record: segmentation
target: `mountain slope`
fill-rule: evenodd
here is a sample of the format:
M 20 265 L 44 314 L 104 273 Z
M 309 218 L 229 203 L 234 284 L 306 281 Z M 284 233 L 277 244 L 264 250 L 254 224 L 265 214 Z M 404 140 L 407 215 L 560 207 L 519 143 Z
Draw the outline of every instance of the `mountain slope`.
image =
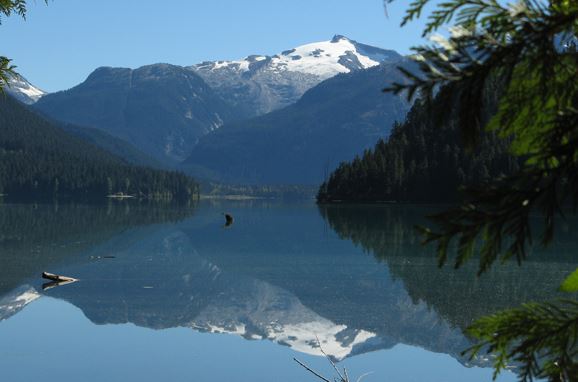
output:
M 166 163 L 174 163 L 187 157 L 198 138 L 219 127 L 226 121 L 234 119 L 237 115 L 198 75 L 182 67 L 165 64 L 156 64 L 135 69 L 102 67 L 96 70 L 81 84 L 69 90 L 47 95 L 35 104 L 35 108 L 55 119 L 78 125 L 97 128 L 129 142 L 142 151 Z
M 133 146 L 125 140 L 115 137 L 101 130 L 94 128 L 87 128 L 69 124 L 58 124 L 61 128 L 70 134 L 80 138 L 85 141 L 109 152 L 121 158 L 125 161 L 134 165 L 165 169 L 168 166 L 163 166 L 160 162 L 149 156 Z
M 18 74 L 10 77 L 8 83 L 9 86 L 5 88 L 5 91 L 21 102 L 28 105 L 33 104 L 36 102 L 47 93 L 40 89 L 36 87 L 29 82 L 22 76 Z
M 449 86 L 441 89 L 437 96 L 430 102 L 420 100 L 416 102 L 409 113 L 406 121 L 394 129 L 387 142 L 381 141 L 371 150 L 364 153 L 350 162 L 341 164 L 319 189 L 318 198 L 319 202 L 366 201 L 441 202 L 453 202 L 460 199 L 460 187 L 464 185 L 474 185 L 507 174 L 513 173 L 520 165 L 519 159 L 511 155 L 508 140 L 501 138 L 490 132 L 483 135 L 477 148 L 471 151 L 464 147 L 460 130 L 457 108 L 450 110 L 444 109 L 442 100 L 450 98 L 456 106 L 460 101 L 460 90 Z M 488 116 L 490 110 L 495 107 L 498 91 L 492 90 L 487 93 Z
M 189 67 L 202 77 L 225 99 L 232 104 L 237 106 L 250 116 L 261 115 L 294 103 L 309 89 L 323 81 L 340 73 L 344 73 L 376 66 L 383 62 L 393 62 L 402 58 L 398 53 L 362 44 L 337 34 L 332 40 L 304 45 L 273 56 L 254 55 L 238 61 L 225 61 L 205 62 Z
M 208 169 L 209 174 L 221 181 L 260 184 L 319 184 L 329 172 L 342 161 L 352 159 L 355 155 L 372 146 L 381 138 L 387 136 L 393 123 L 404 119 L 409 106 L 403 97 L 382 93 L 382 89 L 391 81 L 404 81 L 397 69 L 397 65 L 412 65 L 403 59 L 395 64 L 387 64 L 334 77 L 323 82 L 310 90 L 295 104 L 280 110 L 246 121 L 226 125 L 201 139 L 189 158 L 183 164 L 183 168 L 194 174 L 200 174 L 196 168 Z
M 115 192 L 122 192 L 146 198 L 181 199 L 190 199 L 197 189 L 196 182 L 182 174 L 131 166 L 120 158 L 67 133 L 60 128 L 32 112 L 22 104 L 10 97 L 0 98 L 0 194 L 5 193 L 10 200 L 49 200 L 54 198 L 93 199 L 104 200 L 106 195 Z

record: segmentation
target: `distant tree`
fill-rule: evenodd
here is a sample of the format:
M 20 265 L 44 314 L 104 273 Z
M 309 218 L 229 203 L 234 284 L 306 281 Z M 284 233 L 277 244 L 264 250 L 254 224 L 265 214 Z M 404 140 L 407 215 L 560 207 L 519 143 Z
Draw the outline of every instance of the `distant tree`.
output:
M 9 17 L 14 14 L 16 14 L 25 19 L 27 12 L 27 7 L 26 0 L 0 0 L 0 24 L 2 20 L 1 16 Z M 16 75 L 16 66 L 12 65 L 12 60 L 5 56 L 0 56 L 0 92 L 3 92 L 5 87 L 10 84 L 9 83 L 10 78 Z M 45 0 L 46 4 L 49 0 Z
M 400 67 L 410 82 L 393 84 L 389 91 L 431 99 L 440 88 L 452 89 L 453 96 L 438 101 L 446 103 L 445 111 L 457 106 L 464 145 L 471 149 L 476 147 L 485 129 L 511 141 L 511 151 L 525 162 L 522 168 L 512 175 L 491 179 L 483 186 L 467 190 L 467 200 L 463 205 L 435 216 L 437 230 L 423 229 L 425 241 L 437 243 L 440 266 L 446 263 L 455 248 L 454 267 L 459 267 L 478 253 L 479 257 L 479 273 L 485 272 L 496 260 L 516 259 L 519 263 L 526 259 L 528 246 L 532 243 L 533 231 L 530 222 L 530 214 L 538 212 L 544 217 L 540 243 L 547 246 L 553 239 L 556 218 L 563 216 L 565 206 L 578 208 L 578 55 L 575 47 L 578 34 L 578 2 L 574 0 L 521 0 L 516 2 L 492 0 L 448 0 L 438 4 L 427 20 L 424 36 L 432 34 L 444 25 L 453 24 L 448 38 L 432 35 L 433 44 L 414 48 L 421 71 L 416 74 Z M 544 377 L 550 381 L 578 381 L 578 301 L 574 300 L 544 304 L 532 304 L 484 318 L 474 324 L 470 332 L 481 341 L 470 351 L 472 355 L 482 351 L 494 352 L 496 375 L 511 362 L 518 363 L 522 382 Z M 499 83 L 498 109 L 486 124 L 484 117 L 488 110 L 487 91 L 491 82 Z M 420 17 L 430 0 L 414 0 L 410 4 L 402 25 Z M 578 271 L 566 280 L 562 289 L 571 292 L 578 292 Z M 452 103 L 456 96 L 462 101 L 457 104 Z

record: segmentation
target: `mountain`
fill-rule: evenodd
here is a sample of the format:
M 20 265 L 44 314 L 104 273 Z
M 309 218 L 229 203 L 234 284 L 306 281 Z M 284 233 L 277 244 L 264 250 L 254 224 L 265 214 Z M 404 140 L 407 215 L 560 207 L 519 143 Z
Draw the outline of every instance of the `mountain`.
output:
M 382 64 L 371 68 L 338 75 L 323 82 L 306 92 L 298 102 L 285 108 L 252 119 L 226 125 L 199 140 L 191 155 L 183 164 L 183 169 L 199 176 L 210 177 L 219 181 L 258 184 L 319 184 L 339 162 L 352 159 L 355 155 L 372 146 L 381 138 L 387 137 L 394 122 L 403 120 L 410 106 L 404 97 L 382 92 L 383 88 L 393 81 L 405 81 L 397 68 L 398 64 L 412 69 L 414 64 L 406 59 L 400 59 L 394 63 Z
M 394 51 L 382 49 L 359 43 L 337 34 L 332 40 L 304 45 L 273 56 L 253 55 L 238 61 L 223 61 L 205 62 L 188 67 L 198 74 L 225 99 L 230 103 L 240 108 L 248 115 L 255 116 L 267 113 L 294 103 L 308 90 L 321 82 L 338 74 L 372 67 L 384 62 L 398 61 L 402 57 Z
M 160 163 L 137 149 L 127 142 L 97 129 L 93 128 L 84 128 L 69 124 L 61 124 L 56 121 L 51 121 L 73 135 L 77 136 L 86 141 L 104 149 L 124 159 L 129 163 L 151 167 L 163 167 Z M 27 105 L 32 105 L 47 93 L 29 83 L 22 75 L 11 76 L 9 82 L 9 86 L 5 88 L 6 93 L 21 102 Z
M 180 173 L 156 170 L 130 165 L 120 158 L 66 132 L 57 125 L 51 123 L 11 97 L 1 97 L 0 102 L 0 193 L 10 200 L 50 200 L 58 198 L 70 198 L 80 200 L 105 200 L 106 195 L 117 192 L 122 192 L 148 199 L 190 199 L 197 191 L 197 184 L 190 178 Z
M 10 76 L 8 83 L 9 86 L 5 88 L 6 92 L 11 95 L 19 101 L 23 103 L 28 105 L 33 104 L 36 102 L 47 93 L 40 89 L 34 86 L 29 82 L 22 76 L 18 74 L 14 75 L 15 76 Z
M 175 163 L 186 158 L 200 137 L 220 127 L 223 123 L 236 118 L 239 114 L 218 96 L 197 74 L 182 67 L 166 64 L 156 64 L 135 69 L 102 67 L 97 69 L 82 83 L 71 89 L 47 95 L 34 105 L 36 109 L 55 119 L 77 125 L 96 128 L 129 142 L 145 153 L 165 163 Z
M 386 63 L 397 62 L 403 58 L 394 51 L 381 49 L 359 43 L 342 36 L 335 36 L 332 40 L 304 45 L 273 56 L 250 56 L 240 61 L 227 61 L 207 62 L 185 68 L 167 64 L 148 65 L 137 69 L 101 67 L 91 73 L 84 82 L 71 89 L 46 95 L 33 105 L 35 109 L 52 118 L 69 124 L 98 129 L 130 143 L 145 154 L 167 165 L 173 165 L 188 158 L 199 140 L 224 125 L 266 113 L 295 103 L 307 90 L 336 75 L 357 72 Z M 211 170 L 205 172 L 210 179 Z

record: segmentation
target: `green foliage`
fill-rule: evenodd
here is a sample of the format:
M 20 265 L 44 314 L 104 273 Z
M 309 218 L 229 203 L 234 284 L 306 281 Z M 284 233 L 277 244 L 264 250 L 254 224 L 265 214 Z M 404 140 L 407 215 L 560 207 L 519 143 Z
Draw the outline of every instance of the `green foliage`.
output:
M 495 358 L 495 377 L 513 361 L 521 365 L 518 369 L 520 381 L 531 381 L 535 378 L 544 378 L 550 381 L 575 381 L 578 374 L 578 301 L 563 301 L 558 303 L 536 303 L 526 304 L 519 308 L 505 311 L 479 319 L 468 331 L 471 335 L 481 341 L 466 352 L 473 356 L 483 351 Z
M 571 293 L 572 292 L 578 292 L 578 268 L 577 270 L 567 277 L 563 283 L 560 288 L 562 291 Z
M 26 4 L 26 0 L 0 0 L 0 13 L 8 17 L 15 13 L 16 14 L 25 19 L 27 10 Z M 1 23 L 1 18 L 0 21 Z
M 8 83 L 9 79 L 16 74 L 15 70 L 15 66 L 11 64 L 11 60 L 4 56 L 0 56 L 0 94 L 4 94 L 4 88 Z

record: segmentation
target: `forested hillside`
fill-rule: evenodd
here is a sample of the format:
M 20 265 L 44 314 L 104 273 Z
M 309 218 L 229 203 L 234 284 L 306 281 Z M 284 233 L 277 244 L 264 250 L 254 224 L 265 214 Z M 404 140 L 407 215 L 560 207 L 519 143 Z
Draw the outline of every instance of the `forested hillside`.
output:
M 190 178 L 180 173 L 163 171 L 129 165 L 121 159 L 68 133 L 37 115 L 10 97 L 0 97 L 0 193 L 11 200 L 43 200 L 57 198 L 67 198 L 87 200 L 103 200 L 108 194 L 121 192 L 143 198 L 154 199 L 182 200 L 192 198 L 197 192 L 197 184 Z
M 431 101 L 416 101 L 403 124 L 396 125 L 387 141 L 380 140 L 372 150 L 367 150 L 350 162 L 341 164 L 320 187 L 318 194 L 318 202 L 349 201 L 404 201 L 427 202 L 450 202 L 459 197 L 459 190 L 462 185 L 470 185 L 489 180 L 501 175 L 513 172 L 519 165 L 518 161 L 508 153 L 509 142 L 490 133 L 484 135 L 478 148 L 473 151 L 464 148 L 457 123 L 458 117 L 455 112 L 440 107 L 441 97 L 453 97 L 455 102 L 459 102 L 459 92 L 446 87 Z M 488 104 L 494 104 L 493 100 L 489 99 Z

